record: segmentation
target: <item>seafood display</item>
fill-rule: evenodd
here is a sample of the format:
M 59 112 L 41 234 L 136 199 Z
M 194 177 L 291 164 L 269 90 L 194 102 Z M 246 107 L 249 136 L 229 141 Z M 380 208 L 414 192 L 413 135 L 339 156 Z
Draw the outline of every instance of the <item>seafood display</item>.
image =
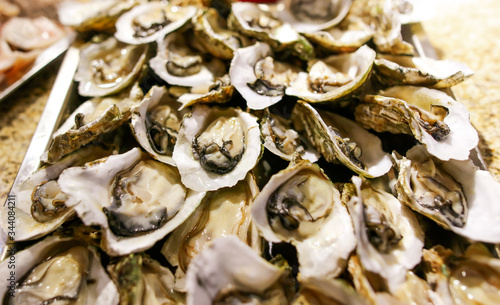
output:
M 450 94 L 449 88 L 474 74 L 463 64 L 421 58 L 402 37 L 398 1 L 386 0 L 286 0 L 261 5 L 249 2 L 179 0 L 161 1 L 127 0 L 62 2 L 58 10 L 61 22 L 78 32 L 79 67 L 74 75 L 75 91 L 79 103 L 54 133 L 37 171 L 11 189 L 18 203 L 13 211 L 7 205 L 0 210 L 0 226 L 8 234 L 12 215 L 16 214 L 15 237 L 6 247 L 18 247 L 19 269 L 12 289 L 0 288 L 3 304 L 53 303 L 76 304 L 247 304 L 310 305 L 337 304 L 496 304 L 500 299 L 500 222 L 500 183 L 472 157 L 479 140 L 466 108 Z M 0 269 L 8 272 L 9 260 L 2 261 Z

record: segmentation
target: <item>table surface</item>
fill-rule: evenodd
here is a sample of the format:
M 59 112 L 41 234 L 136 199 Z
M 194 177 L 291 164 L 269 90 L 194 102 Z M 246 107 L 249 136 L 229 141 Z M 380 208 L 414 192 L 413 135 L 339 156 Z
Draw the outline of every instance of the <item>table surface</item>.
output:
M 479 148 L 489 170 L 498 182 L 500 179 L 500 17 L 500 0 L 447 0 L 431 1 L 423 0 L 434 13 L 432 18 L 422 22 L 425 31 L 440 58 L 463 62 L 475 71 L 475 76 L 452 88 L 456 99 L 466 105 L 470 112 L 472 123 L 478 131 L 480 136 Z M 0 104 L 0 203 L 4 202 L 17 173 L 46 103 L 60 63 L 59 59 Z

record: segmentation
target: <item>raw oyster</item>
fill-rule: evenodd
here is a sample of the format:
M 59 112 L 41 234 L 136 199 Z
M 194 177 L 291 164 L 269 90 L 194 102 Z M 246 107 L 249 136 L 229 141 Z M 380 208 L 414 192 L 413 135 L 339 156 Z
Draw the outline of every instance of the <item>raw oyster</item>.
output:
M 124 89 L 137 79 L 142 70 L 142 67 L 146 60 L 147 56 L 148 46 L 138 46 L 126 45 L 117 41 L 115 38 L 111 37 L 102 42 L 92 44 L 82 50 L 80 54 L 80 60 L 77 71 L 75 75 L 75 80 L 79 82 L 78 91 L 81 96 L 105 96 L 117 93 Z
M 191 261 L 216 238 L 234 235 L 254 249 L 255 253 L 260 254 L 260 239 L 256 229 L 252 226 L 250 210 L 253 200 L 258 193 L 258 189 L 253 175 L 248 174 L 245 180 L 239 181 L 235 186 L 220 189 L 214 192 L 210 192 L 196 210 L 186 221 L 170 234 L 162 248 L 162 253 L 173 267 L 177 267 L 175 274 L 175 289 L 179 291 L 185 291 L 185 275 Z
M 28 52 L 34 50 L 46 48 L 62 38 L 66 33 L 62 28 L 53 21 L 45 17 L 41 16 L 36 18 L 16 17 L 11 18 L 6 22 L 2 22 L 1 33 L 1 39 L 9 44 L 12 49 L 18 50 L 24 52 Z
M 387 86 L 402 85 L 418 85 L 433 88 L 447 88 L 455 85 L 463 81 L 473 75 L 473 71 L 470 68 L 463 64 L 451 61 L 439 60 L 428 58 L 404 56 L 384 55 L 379 54 L 375 60 L 374 65 L 374 71 L 377 78 L 382 84 Z
M 95 250 L 78 240 L 56 237 L 49 237 L 15 255 L 16 262 L 21 262 L 14 271 L 10 270 L 8 260 L 3 261 L 0 265 L 0 273 L 6 276 L 14 272 L 14 277 L 20 281 L 10 285 L 15 287 L 15 297 L 7 297 L 11 292 L 7 285 L 1 285 L 0 290 L 0 296 L 4 304 L 69 304 L 69 302 L 76 304 L 118 305 L 118 293 L 116 287 L 103 268 Z
M 63 25 L 70 26 L 80 32 L 95 31 L 102 31 L 111 29 L 120 15 L 137 5 L 144 2 L 144 0 L 102 0 L 80 1 L 71 0 L 60 3 L 57 10 L 58 12 L 59 20 Z
M 202 52 L 191 48 L 187 43 L 188 40 L 186 32 L 175 32 L 170 34 L 158 41 L 158 48 L 157 55 L 150 60 L 150 65 L 154 72 L 169 84 L 190 87 L 211 84 L 215 78 L 223 75 L 227 72 L 224 63 L 217 58 L 213 58 L 209 61 L 205 60 Z
M 274 154 L 290 162 L 296 152 L 304 159 L 306 159 L 312 162 L 316 162 L 319 158 L 319 153 L 314 148 L 310 146 L 305 138 L 299 135 L 297 131 L 293 129 L 291 122 L 283 117 L 266 109 L 260 123 L 261 134 L 264 141 L 264 147 Z
M 343 20 L 349 11 L 352 4 L 353 0 L 315 0 L 311 1 L 297 0 L 283 0 L 284 8 L 279 13 L 281 20 L 290 23 L 294 29 L 301 33 L 309 33 L 333 27 Z
M 216 57 L 228 60 L 232 59 L 234 51 L 240 48 L 250 45 L 250 40 L 237 32 L 229 30 L 226 23 L 225 19 L 222 19 L 216 9 L 212 8 L 209 8 L 204 11 L 200 10 L 197 16 L 193 17 L 192 21 L 194 26 L 194 31 L 200 42 L 209 53 Z
M 254 45 L 249 47 L 238 49 L 235 54 L 231 64 L 229 73 L 233 84 L 246 101 L 249 108 L 259 110 L 270 106 L 280 101 L 285 94 L 285 89 L 297 76 L 299 68 L 295 67 L 288 63 L 274 60 L 272 56 L 272 52 L 268 44 L 258 42 Z
M 300 72 L 291 84 L 286 89 L 286 94 L 298 97 L 312 103 L 325 102 L 333 102 L 347 97 L 361 87 L 370 74 L 375 56 L 375 52 L 367 46 L 363 46 L 355 52 L 347 54 L 334 55 L 322 60 L 317 59 L 309 62 L 309 72 Z
M 299 271 L 304 278 L 312 277 L 323 278 L 335 277 L 341 273 L 349 256 L 356 246 L 356 240 L 351 219 L 341 200 L 339 192 L 318 166 L 306 160 L 294 159 L 287 168 L 272 176 L 259 195 L 255 198 L 252 210 L 253 221 L 264 238 L 271 242 L 291 242 L 297 249 L 299 264 Z
M 244 179 L 248 171 L 254 167 L 260 157 L 262 149 L 259 126 L 255 117 L 250 114 L 235 108 L 224 109 L 215 107 L 211 108 L 204 105 L 195 105 L 191 114 L 184 117 L 173 154 L 173 159 L 177 165 L 184 185 L 194 190 L 201 191 L 208 191 L 234 185 L 240 180 Z
M 231 80 L 228 74 L 225 74 L 224 76 L 216 78 L 209 86 L 205 85 L 194 87 L 192 87 L 188 93 L 185 93 L 179 96 L 177 100 L 179 102 L 183 105 L 178 109 L 180 110 L 198 103 L 217 103 L 222 104 L 228 102 L 231 98 L 233 94 L 234 90 L 234 86 L 231 84 Z
M 16 221 L 15 228 L 15 241 L 33 240 L 48 234 L 56 229 L 67 220 L 75 216 L 74 210 L 66 205 L 67 195 L 62 192 L 59 186 L 58 181 L 59 176 L 63 170 L 72 166 L 78 166 L 86 162 L 101 158 L 111 154 L 111 150 L 93 146 L 89 146 L 76 151 L 53 165 L 49 165 L 40 169 L 32 174 L 24 181 L 18 184 L 11 190 L 11 194 L 16 198 L 14 213 Z M 6 207 L 0 210 L 1 219 L 0 223 L 4 232 L 9 232 L 8 227 L 8 219 L 10 208 Z
M 276 266 L 266 261 L 253 251 L 244 243 L 234 236 L 229 236 L 215 239 L 210 246 L 203 250 L 198 256 L 193 259 L 187 274 L 187 305 L 230 304 L 274 304 L 285 305 L 290 303 L 295 291 L 295 283 L 290 280 L 291 272 L 289 268 Z
M 174 305 L 185 303 L 185 296 L 173 290 L 174 276 L 170 270 L 160 265 L 160 263 L 143 253 L 137 253 L 115 259 L 108 265 L 107 269 L 116 285 L 120 296 L 120 304 L 130 304 L 147 305 L 151 304 Z
M 355 118 L 363 127 L 373 129 L 378 132 L 385 132 L 411 134 L 426 147 L 429 153 L 443 160 L 455 159 L 460 160 L 467 160 L 470 150 L 477 146 L 479 139 L 477 132 L 469 121 L 469 114 L 465 106 L 439 90 L 413 86 L 396 86 L 388 89 L 379 91 L 376 95 L 367 95 L 361 103 L 355 108 Z
M 394 154 L 398 177 L 395 187 L 397 191 L 399 200 L 414 210 L 430 218 L 443 227 L 472 240 L 494 243 L 500 243 L 500 226 L 496 220 L 500 218 L 500 205 L 498 204 L 500 196 L 500 184 L 496 182 L 489 172 L 477 169 L 471 160 L 462 161 L 452 160 L 445 162 L 432 157 L 422 145 L 417 145 L 408 151 L 405 158 Z M 486 222 L 488 226 L 488 230 L 483 229 Z
M 89 163 L 82 167 L 76 167 L 65 170 L 60 177 L 60 186 L 63 192 L 68 195 L 67 205 L 73 207 L 85 225 L 100 225 L 102 232 L 101 247 L 110 255 L 121 255 L 138 252 L 148 249 L 187 219 L 196 208 L 205 194 L 187 189 L 181 184 L 179 174 L 175 168 L 149 158 L 136 147 L 125 154 L 111 156 L 97 162 Z
M 41 158 L 42 161 L 53 164 L 66 155 L 87 144 L 98 138 L 101 135 L 115 129 L 128 120 L 132 116 L 131 109 L 136 106 L 143 97 L 143 93 L 139 87 L 134 86 L 129 93 L 103 98 L 95 98 L 88 101 L 79 106 L 70 116 L 66 122 L 54 133 L 54 137 L 48 149 Z
M 130 123 L 134 135 L 136 139 L 142 147 L 147 152 L 155 159 L 161 162 L 174 166 L 176 166 L 172 158 L 173 149 L 176 142 L 183 114 L 176 109 L 177 104 L 173 98 L 169 97 L 165 87 L 153 86 L 145 97 L 137 107 L 132 110 L 132 115 Z
M 386 192 L 381 189 L 372 187 L 368 181 L 355 176 L 352 176 L 353 188 L 345 187 L 343 196 L 350 192 L 346 197 L 350 197 L 347 206 L 353 221 L 358 243 L 356 250 L 362 265 L 365 270 L 379 274 L 387 284 L 389 291 L 396 292 L 406 279 L 407 272 L 420 262 L 424 243 L 424 235 L 413 212 L 401 203 L 391 194 Z
M 273 49 L 278 52 L 286 50 L 303 60 L 307 60 L 313 58 L 315 53 L 313 46 L 288 23 L 284 23 L 280 19 L 275 17 L 271 12 L 261 9 L 256 3 L 240 2 L 233 2 L 231 8 L 231 13 L 228 18 L 228 23 L 230 27 L 242 33 L 247 36 L 255 38 L 270 45 Z
M 165 1 L 152 1 L 135 7 L 131 10 L 120 16 L 116 23 L 116 31 L 115 35 L 116 39 L 129 44 L 143 44 L 155 41 L 176 30 L 186 24 L 197 12 L 197 8 L 193 6 L 179 6 L 173 5 Z
M 328 162 L 339 162 L 346 166 L 353 171 L 368 178 L 378 177 L 383 175 L 389 171 L 392 166 L 392 163 L 389 155 L 383 151 L 380 139 L 363 128 L 355 122 L 334 113 L 325 111 L 318 111 L 306 102 L 299 100 L 292 111 L 292 122 L 295 128 L 299 133 L 304 132 L 311 143 L 323 156 Z

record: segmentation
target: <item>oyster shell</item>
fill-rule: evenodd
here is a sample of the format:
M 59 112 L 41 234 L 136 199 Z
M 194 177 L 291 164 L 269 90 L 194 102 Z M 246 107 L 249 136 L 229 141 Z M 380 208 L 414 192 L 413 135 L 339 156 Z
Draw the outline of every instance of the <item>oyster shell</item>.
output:
M 464 160 L 468 159 L 470 150 L 476 147 L 479 140 L 477 132 L 469 121 L 469 114 L 465 106 L 439 90 L 413 86 L 396 86 L 385 90 L 379 91 L 377 95 L 367 95 L 361 103 L 355 108 L 355 118 L 363 127 L 373 129 L 378 132 L 385 132 L 411 134 L 421 143 L 425 146 L 430 153 L 442 160 L 447 160 L 451 159 Z
M 210 245 L 215 238 L 234 235 L 253 249 L 256 253 L 260 255 L 260 240 L 257 231 L 252 225 L 252 218 L 250 212 L 253 200 L 259 191 L 253 175 L 248 174 L 245 180 L 239 181 L 235 186 L 224 188 L 208 193 L 204 200 L 187 220 L 169 235 L 161 251 L 172 266 L 177 267 L 175 274 L 175 290 L 186 292 L 185 281 L 185 274 L 189 267 L 190 262 L 204 249 Z
M 220 77 L 226 73 L 226 68 L 223 62 L 217 58 L 213 58 L 209 61 L 205 60 L 203 54 L 199 51 L 192 48 L 187 44 L 188 39 L 185 32 L 174 32 L 157 41 L 158 45 L 157 55 L 150 60 L 150 65 L 154 72 L 169 84 L 190 87 L 211 84 L 216 77 Z
M 473 75 L 473 71 L 465 65 L 457 62 L 442 60 L 437 60 L 429 58 L 402 56 L 385 55 L 379 54 L 375 60 L 374 65 L 375 75 L 380 82 L 386 86 L 403 85 L 418 85 L 433 88 L 447 88 L 455 85 L 463 81 Z
M 311 103 L 328 102 L 334 102 L 347 97 L 361 87 L 370 74 L 375 56 L 375 52 L 367 46 L 362 46 L 356 52 L 347 54 L 335 55 L 329 57 L 325 59 L 309 61 L 309 72 L 300 72 L 297 76 L 286 89 L 286 94 L 298 97 Z
M 81 96 L 105 96 L 117 93 L 124 89 L 137 79 L 147 58 L 148 46 L 135 46 L 122 44 L 112 37 L 102 42 L 92 44 L 82 50 L 80 54 L 80 60 L 77 71 L 75 75 L 75 80 L 79 82 L 78 91 Z
M 5 22 L 2 22 L 1 33 L 1 39 L 9 44 L 14 49 L 24 52 L 28 52 L 34 50 L 40 50 L 46 48 L 61 39 L 66 33 L 62 28 L 53 21 L 46 17 L 41 16 L 36 18 L 18 17 L 14 17 Z
M 230 72 L 231 82 L 246 101 L 249 108 L 259 110 L 270 106 L 280 101 L 285 94 L 285 89 L 297 76 L 299 69 L 288 63 L 275 61 L 272 56 L 272 52 L 268 44 L 257 42 L 255 45 L 237 50 L 231 63 Z
M 15 196 L 16 200 L 14 211 L 16 220 L 15 231 L 15 241 L 33 240 L 48 234 L 56 229 L 67 220 L 75 216 L 74 210 L 66 205 L 67 195 L 62 192 L 58 183 L 59 175 L 67 168 L 80 165 L 86 162 L 94 160 L 111 154 L 111 150 L 98 147 L 89 146 L 76 151 L 53 165 L 46 166 L 33 173 L 24 181 L 18 184 L 11 190 L 11 194 Z M 4 208 L 0 210 L 0 223 L 4 232 L 9 232 L 8 218 L 10 209 Z
M 60 175 L 60 187 L 68 196 L 67 205 L 73 207 L 85 225 L 99 225 L 103 235 L 100 246 L 110 255 L 121 255 L 138 252 L 148 249 L 187 219 L 196 208 L 206 194 L 186 189 L 180 182 L 180 177 L 176 169 L 163 163 L 147 158 L 137 147 L 126 153 L 109 157 L 100 161 L 87 164 L 83 167 L 69 168 Z
M 299 280 L 300 284 L 300 289 L 295 299 L 291 304 L 294 305 L 322 305 L 327 304 L 350 305 L 350 304 L 357 305 L 366 305 L 370 304 L 355 292 L 349 284 L 339 279 L 330 279 L 308 278 L 303 280 Z
M 334 113 L 325 111 L 318 111 L 306 102 L 299 100 L 292 111 L 292 122 L 295 128 L 299 132 L 304 132 L 311 143 L 323 156 L 328 162 L 339 162 L 346 166 L 353 171 L 368 178 L 378 177 L 383 175 L 389 171 L 392 166 L 392 163 L 389 155 L 383 151 L 380 139 L 363 128 L 355 122 Z
M 231 83 L 229 75 L 225 74 L 224 76 L 216 78 L 213 83 L 208 86 L 204 85 L 196 87 L 191 88 L 190 91 L 179 96 L 177 101 L 183 104 L 179 109 L 180 110 L 198 103 L 217 103 L 222 104 L 228 102 L 231 98 L 234 91 L 234 87 Z
M 67 238 L 49 237 L 20 252 L 15 254 L 15 260 L 23 263 L 17 265 L 14 273 L 19 282 L 10 285 L 15 287 L 15 297 L 10 298 L 7 285 L 0 286 L 0 297 L 5 304 L 44 304 L 55 303 L 54 300 L 61 302 L 72 300 L 76 304 L 94 304 L 99 305 L 118 304 L 118 293 L 116 287 L 103 268 L 95 250 L 80 241 Z M 5 260 L 0 265 L 0 272 L 5 275 L 12 274 L 9 265 L 9 261 Z
M 325 278 L 335 277 L 341 273 L 348 257 L 357 244 L 352 223 L 346 208 L 342 203 L 339 192 L 318 166 L 305 160 L 295 160 L 285 169 L 272 176 L 259 195 L 255 198 L 252 210 L 253 220 L 262 237 L 271 242 L 290 242 L 296 247 L 299 261 L 299 271 L 304 278 L 312 277 Z
M 362 265 L 365 270 L 379 274 L 386 282 L 390 292 L 396 292 L 406 279 L 407 271 L 412 269 L 420 262 L 424 243 L 424 235 L 416 218 L 410 209 L 400 203 L 393 195 L 382 190 L 371 186 L 369 182 L 353 175 L 352 180 L 354 189 L 347 192 L 352 192 L 347 206 L 353 221 L 358 243 L 356 250 Z
M 204 105 L 195 105 L 191 114 L 186 116 L 183 120 L 173 154 L 173 159 L 177 165 L 184 185 L 194 190 L 203 191 L 216 190 L 220 188 L 234 185 L 240 180 L 244 179 L 248 171 L 254 167 L 260 157 L 262 149 L 259 126 L 255 117 L 250 114 L 235 108 L 220 109 L 216 107 L 210 108 Z
M 271 264 L 252 251 L 247 245 L 234 236 L 228 236 L 215 239 L 210 246 L 193 259 L 187 274 L 187 305 L 224 304 L 290 304 L 295 287 L 289 284 L 290 269 L 280 268 Z
M 178 6 L 171 4 L 166 1 L 151 1 L 137 6 L 120 16 L 116 23 L 116 30 L 115 37 L 120 41 L 130 44 L 146 44 L 157 40 L 185 25 L 197 12 L 197 8 L 193 6 Z
M 352 0 L 315 0 L 311 1 L 295 0 L 283 0 L 284 8 L 279 13 L 281 20 L 290 23 L 294 29 L 301 33 L 309 33 L 333 27 L 342 21 L 347 14 L 353 2 Z
M 445 162 L 432 157 L 420 144 L 407 151 L 406 157 L 394 155 L 398 177 L 395 187 L 397 191 L 399 200 L 417 212 L 427 216 L 441 226 L 456 233 L 472 240 L 494 243 L 500 243 L 500 227 L 496 221 L 500 216 L 500 205 L 496 204 L 500 195 L 500 184 L 496 182 L 489 172 L 477 169 L 471 160 L 462 161 L 452 160 Z M 488 230 L 484 229 L 484 223 L 488 223 Z

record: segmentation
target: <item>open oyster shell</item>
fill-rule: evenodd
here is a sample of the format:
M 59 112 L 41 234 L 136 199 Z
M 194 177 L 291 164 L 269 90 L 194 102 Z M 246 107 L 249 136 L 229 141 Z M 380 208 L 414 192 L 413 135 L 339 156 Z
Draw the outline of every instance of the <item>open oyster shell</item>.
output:
M 247 102 L 247 106 L 251 109 L 260 110 L 270 106 L 280 101 L 285 94 L 285 89 L 297 76 L 299 69 L 287 63 L 277 61 L 273 59 L 271 49 L 268 44 L 257 42 L 256 44 L 245 48 L 241 48 L 236 51 L 230 67 L 230 78 L 234 86 Z
M 399 200 L 414 210 L 430 218 L 443 227 L 467 238 L 476 241 L 495 243 L 500 243 L 500 226 L 496 220 L 500 218 L 500 205 L 498 204 L 500 196 L 500 184 L 496 182 L 489 172 L 477 169 L 471 160 L 462 161 L 452 160 L 444 162 L 432 157 L 422 145 L 417 145 L 408 151 L 405 158 L 394 154 L 398 177 L 395 187 L 397 191 Z M 485 223 L 488 224 L 488 230 L 484 229 Z
M 433 88 L 447 88 L 455 85 L 463 81 L 473 75 L 473 71 L 465 65 L 457 62 L 418 57 L 405 56 L 383 55 L 379 54 L 375 60 L 374 65 L 374 69 L 375 75 L 380 82 L 386 86 L 403 85 L 418 85 Z
M 178 110 L 181 110 L 187 107 L 192 106 L 198 103 L 217 103 L 222 104 L 228 102 L 231 98 L 233 94 L 234 90 L 234 86 L 231 84 L 231 80 L 228 74 L 225 74 L 224 76 L 216 78 L 209 86 L 205 85 L 206 84 L 196 87 L 192 87 L 188 93 L 185 93 L 179 96 L 177 101 L 183 104 Z
M 54 164 L 42 168 L 32 174 L 24 181 L 18 184 L 11 190 L 11 194 L 15 196 L 16 199 L 14 211 L 16 220 L 15 229 L 15 240 L 19 241 L 32 240 L 48 234 L 56 229 L 67 220 L 75 216 L 75 211 L 64 203 L 68 197 L 60 189 L 58 182 L 59 176 L 63 170 L 72 166 L 78 166 L 86 162 L 101 158 L 111 154 L 111 150 L 92 146 L 87 146 L 66 157 Z M 4 232 L 9 232 L 8 218 L 10 209 L 5 208 L 0 209 L 1 225 Z
M 118 291 L 102 266 L 96 250 L 77 240 L 57 237 L 49 237 L 20 252 L 15 254 L 15 260 L 21 263 L 16 264 L 15 272 L 9 269 L 9 260 L 4 260 L 0 265 L 0 273 L 6 276 L 14 272 L 15 276 L 19 281 L 11 285 L 15 287 L 15 297 L 9 299 L 8 285 L 0 286 L 0 296 L 4 304 L 49 304 L 56 300 L 73 300 L 75 304 L 118 305 Z
M 157 40 L 178 29 L 190 21 L 190 19 L 197 13 L 197 8 L 193 6 L 178 6 L 171 4 L 166 1 L 151 1 L 136 7 L 120 16 L 116 23 L 116 30 L 115 37 L 120 41 L 130 44 L 146 44 Z
M 243 242 L 252 248 L 260 256 L 260 239 L 256 230 L 253 226 L 250 210 L 254 199 L 259 191 L 254 178 L 252 174 L 248 174 L 246 179 L 240 181 L 234 186 L 220 189 L 213 192 L 209 192 L 193 214 L 182 224 L 171 233 L 163 246 L 161 251 L 171 265 L 177 268 L 175 272 L 175 290 L 186 292 L 185 274 L 191 262 L 200 252 L 211 244 L 214 239 L 231 235 L 237 236 Z
M 375 52 L 369 46 L 362 46 L 356 52 L 347 54 L 333 55 L 327 58 L 314 60 L 308 63 L 309 68 L 309 72 L 300 72 L 291 84 L 286 89 L 286 94 L 298 97 L 311 103 L 328 102 L 334 102 L 347 97 L 353 93 L 362 86 L 370 74 L 375 56 Z
M 180 177 L 175 168 L 149 158 L 136 147 L 126 153 L 119 155 L 115 155 L 99 161 L 87 164 L 83 167 L 76 167 L 68 169 L 60 175 L 60 186 L 63 192 L 68 195 L 67 205 L 73 207 L 85 225 L 100 225 L 102 233 L 101 247 L 110 255 L 115 256 L 138 252 L 148 249 L 187 219 L 200 203 L 205 194 L 187 189 L 180 183 Z
M 290 273 L 288 269 L 276 266 L 266 261 L 234 235 L 215 239 L 210 246 L 204 249 L 192 262 L 187 274 L 187 305 L 230 304 L 289 304 L 294 295 L 294 283 L 288 280 Z
M 318 0 L 312 1 L 290 0 L 283 1 L 284 7 L 279 13 L 281 20 L 287 22 L 296 30 L 301 33 L 309 33 L 333 27 L 342 21 L 349 11 L 353 1 L 351 0 Z
M 351 305 L 349 304 L 358 305 L 368 305 L 369 303 L 365 300 L 347 283 L 339 279 L 330 279 L 309 278 L 305 279 L 299 279 L 300 285 L 300 289 L 295 299 L 291 304 L 294 305 L 321 305 L 328 304 Z
M 363 127 L 373 129 L 378 132 L 385 132 L 411 134 L 421 143 L 425 146 L 430 153 L 442 160 L 447 160 L 451 159 L 464 160 L 468 159 L 470 150 L 477 146 L 479 139 L 477 132 L 469 120 L 469 114 L 465 106 L 439 90 L 413 86 L 396 86 L 378 92 L 377 95 L 367 95 L 361 103 L 355 108 L 355 118 Z
M 189 87 L 204 85 L 208 86 L 213 82 L 216 77 L 220 77 L 226 73 L 226 68 L 223 62 L 219 59 L 213 57 L 210 61 L 206 61 L 201 51 L 196 50 L 188 45 L 188 39 L 186 32 L 180 32 L 176 31 L 165 36 L 165 38 L 161 37 L 157 42 L 158 46 L 157 55 L 150 60 L 150 65 L 154 72 L 169 84 L 174 85 Z
M 407 271 L 412 269 L 420 262 L 424 243 L 424 235 L 416 218 L 412 211 L 402 204 L 391 194 L 386 192 L 381 189 L 372 187 L 369 182 L 353 175 L 352 180 L 354 189 L 345 188 L 344 192 L 351 192 L 347 206 L 353 221 L 358 243 L 356 250 L 362 265 L 365 270 L 379 274 L 386 281 L 389 291 L 396 292 L 406 279 Z
M 341 200 L 339 192 L 318 166 L 306 160 L 295 160 L 285 169 L 272 176 L 259 195 L 255 198 L 252 210 L 253 221 L 263 237 L 269 242 L 290 242 L 296 247 L 299 261 L 299 271 L 303 277 L 331 278 L 340 274 L 345 266 L 348 257 L 357 245 L 351 218 Z
M 380 139 L 363 128 L 355 122 L 334 113 L 325 111 L 318 111 L 306 102 L 299 100 L 292 111 L 292 122 L 295 128 L 299 132 L 304 132 L 311 143 L 323 156 L 328 162 L 339 162 L 346 166 L 353 171 L 368 178 L 378 177 L 383 175 L 389 171 L 392 166 L 392 163 L 389 155 L 383 151 Z
M 240 2 L 233 2 L 231 8 L 231 12 L 228 18 L 228 23 L 230 27 L 249 37 L 253 37 L 270 45 L 274 51 L 278 52 L 287 50 L 301 59 L 306 60 L 313 58 L 315 53 L 314 49 L 310 42 L 297 32 L 289 23 L 285 23 L 268 11 L 261 9 L 256 3 Z
M 75 75 L 75 80 L 79 82 L 78 91 L 81 96 L 105 96 L 117 93 L 127 87 L 137 79 L 147 58 L 148 46 L 136 46 L 128 45 L 118 42 L 115 38 L 111 37 L 102 42 L 89 45 L 81 51 L 78 69 Z
M 235 108 L 229 108 L 225 109 L 216 107 L 210 108 L 204 105 L 195 105 L 191 114 L 184 117 L 173 154 L 173 158 L 179 170 L 182 179 L 182 183 L 193 190 L 202 191 L 216 190 L 220 188 L 234 185 L 240 180 L 244 179 L 248 172 L 255 166 L 262 152 L 262 146 L 259 127 L 256 118 L 252 115 Z

